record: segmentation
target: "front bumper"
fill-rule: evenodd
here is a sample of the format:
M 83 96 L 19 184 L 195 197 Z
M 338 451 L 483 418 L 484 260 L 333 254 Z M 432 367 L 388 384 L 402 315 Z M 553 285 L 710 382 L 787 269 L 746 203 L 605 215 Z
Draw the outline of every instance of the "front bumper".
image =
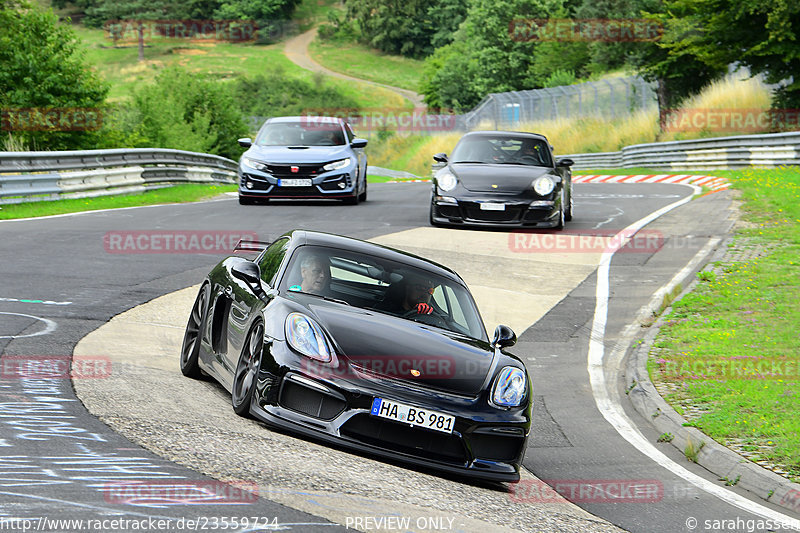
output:
M 540 228 L 552 228 L 558 226 L 560 218 L 560 203 L 556 200 L 540 200 L 506 201 L 495 198 L 472 198 L 466 199 L 456 198 L 452 201 L 443 201 L 434 196 L 431 201 L 431 221 L 437 224 L 445 224 L 488 227 L 506 226 Z M 503 204 L 504 210 L 489 210 L 481 209 L 481 204 Z
M 517 482 L 531 423 L 531 405 L 504 411 L 489 406 L 484 393 L 476 399 L 435 391 L 393 380 L 364 376 L 356 381 L 341 379 L 334 380 L 306 373 L 303 368 L 288 369 L 282 365 L 282 371 L 274 373 L 261 370 L 251 411 L 256 417 L 270 424 L 329 442 L 372 454 L 438 470 L 486 480 Z M 447 433 L 416 427 L 371 415 L 370 410 L 375 396 L 455 416 L 454 432 Z
M 276 175 L 263 173 L 252 169 L 240 167 L 238 172 L 239 184 L 238 191 L 240 196 L 251 198 L 341 198 L 352 197 L 355 193 L 357 185 L 355 163 L 341 170 L 327 172 L 317 175 Z M 279 179 L 310 179 L 311 186 L 279 186 Z

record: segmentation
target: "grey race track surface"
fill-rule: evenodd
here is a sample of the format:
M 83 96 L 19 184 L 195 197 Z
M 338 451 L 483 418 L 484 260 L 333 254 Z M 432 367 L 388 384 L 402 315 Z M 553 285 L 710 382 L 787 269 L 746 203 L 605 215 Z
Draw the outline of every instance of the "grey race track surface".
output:
M 196 284 L 223 254 L 107 254 L 103 240 L 107 232 L 145 230 L 173 231 L 190 230 L 253 232 L 266 241 L 295 226 L 369 238 L 427 225 L 428 184 L 370 184 L 370 203 L 348 208 L 329 204 L 289 203 L 242 207 L 230 199 L 201 204 L 144 208 L 35 221 L 0 223 L 0 252 L 4 282 L 0 298 L 73 302 L 69 305 L 0 301 L 1 319 L 0 337 L 41 332 L 44 323 L 32 316 L 56 322 L 53 334 L 0 340 L 4 365 L 20 355 L 69 356 L 78 340 L 119 313 L 161 295 Z M 169 463 L 111 432 L 76 402 L 68 380 L 1 380 L 0 441 L 5 456 L 0 473 L 0 516 L 100 517 L 131 516 L 197 517 L 202 516 L 279 516 L 282 523 L 319 524 L 294 527 L 298 530 L 332 530 L 339 527 L 317 517 L 269 501 L 269 488 L 256 503 L 223 506 L 199 500 L 192 505 L 149 506 L 125 504 L 109 496 L 108 484 L 125 480 L 209 480 L 188 469 Z M 623 441 L 596 411 L 587 382 L 586 347 L 593 306 L 594 276 L 590 276 L 521 336 L 514 352 L 527 361 L 536 381 L 536 421 L 525 463 L 539 478 L 554 480 L 656 480 L 664 488 L 658 501 L 621 504 L 581 502 L 582 507 L 631 531 L 686 531 L 686 517 L 728 518 L 747 515 L 679 481 Z M 607 346 L 613 345 L 614 337 L 634 316 L 639 307 L 725 223 L 710 224 L 708 214 L 724 212 L 728 193 L 698 199 L 653 224 L 673 243 L 658 252 L 618 254 L 613 265 Z M 570 230 L 620 230 L 629 223 L 687 193 L 685 188 L 668 185 L 586 185 L 576 185 L 576 218 Z M 607 530 L 606 526 L 545 502 L 516 502 L 509 498 L 504 509 L 480 511 L 482 496 L 507 489 L 467 484 L 409 471 L 409 477 L 425 477 L 426 485 L 410 487 L 424 503 L 426 490 L 463 487 L 465 497 L 479 507 L 472 517 L 485 520 L 499 512 L 530 517 L 531 522 L 503 521 L 521 530 Z M 223 440 L 213 458 L 223 463 L 247 456 L 248 450 L 227 450 Z M 270 431 L 255 424 L 243 432 L 270 441 Z M 321 452 L 339 460 L 347 471 L 348 454 L 323 447 Z M 226 473 L 228 480 L 248 481 L 240 472 L 223 466 L 214 474 Z M 359 467 L 369 469 L 369 459 L 352 457 Z M 211 385 L 210 393 L 224 404 L 224 395 Z M 397 467 L 378 462 L 374 468 L 393 470 Z M 140 403 L 148 403 L 147 391 L 141 391 Z M 191 449 L 181 459 L 191 465 Z M 161 440 L 170 441 L 168 425 Z

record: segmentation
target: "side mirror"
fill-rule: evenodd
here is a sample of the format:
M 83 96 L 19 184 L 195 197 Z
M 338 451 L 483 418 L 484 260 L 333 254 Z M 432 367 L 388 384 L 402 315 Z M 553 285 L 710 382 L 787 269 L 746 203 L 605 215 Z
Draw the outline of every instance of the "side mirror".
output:
M 436 162 L 447 163 L 448 161 L 448 157 L 446 153 L 438 153 L 434 155 L 433 154 L 433 158 Z
M 556 161 L 556 166 L 561 167 L 569 167 L 573 165 L 574 165 L 574 161 L 572 159 L 568 158 L 564 158 Z
M 493 335 L 492 345 L 498 348 L 502 348 L 512 346 L 516 343 L 516 335 L 510 327 L 503 325 L 498 325 Z
M 368 142 L 368 140 L 359 138 L 354 138 L 352 142 L 351 140 L 350 146 L 353 148 L 363 148 L 367 146 Z
M 252 146 L 252 139 L 250 138 L 242 138 L 238 139 L 238 144 L 244 148 L 248 148 Z
M 243 281 L 258 291 L 261 291 L 260 269 L 258 265 L 250 261 L 244 261 L 238 262 L 232 266 L 231 271 L 233 276 Z

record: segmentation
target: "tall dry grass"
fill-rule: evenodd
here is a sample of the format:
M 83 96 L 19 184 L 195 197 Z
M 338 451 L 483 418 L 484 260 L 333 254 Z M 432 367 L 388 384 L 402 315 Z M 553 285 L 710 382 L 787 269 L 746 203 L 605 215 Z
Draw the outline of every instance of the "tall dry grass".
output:
M 659 112 L 655 109 L 635 112 L 622 119 L 610 120 L 600 117 L 564 118 L 519 124 L 517 130 L 535 132 L 545 135 L 554 147 L 557 154 L 589 153 L 618 151 L 625 146 L 644 143 L 758 132 L 754 131 L 710 131 L 689 127 L 684 129 L 674 128 L 662 133 Z M 376 160 L 370 151 L 370 161 L 377 165 L 407 171 L 423 177 L 429 177 L 433 154 L 440 152 L 450 153 L 462 134 L 444 133 L 439 135 L 405 137 L 396 135 L 378 144 L 379 155 Z M 742 80 L 732 76 L 711 84 L 696 96 L 685 101 L 680 110 L 687 112 L 698 110 L 746 110 L 751 113 L 769 109 L 771 104 L 771 94 L 769 89 L 757 79 Z M 486 123 L 474 128 L 478 130 L 494 129 L 493 124 Z

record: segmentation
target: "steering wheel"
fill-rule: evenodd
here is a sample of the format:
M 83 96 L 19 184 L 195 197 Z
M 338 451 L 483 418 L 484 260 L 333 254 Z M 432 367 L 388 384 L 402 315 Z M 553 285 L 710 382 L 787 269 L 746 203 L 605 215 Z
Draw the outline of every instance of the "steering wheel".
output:
M 540 164 L 538 157 L 531 155 L 522 155 L 517 158 L 517 161 L 521 162 L 525 162 L 530 164 L 536 166 Z
M 412 309 L 401 315 L 401 318 L 408 319 L 412 319 L 418 322 L 446 329 L 447 324 L 444 318 L 439 313 L 435 311 L 431 314 L 419 314 L 416 309 Z

